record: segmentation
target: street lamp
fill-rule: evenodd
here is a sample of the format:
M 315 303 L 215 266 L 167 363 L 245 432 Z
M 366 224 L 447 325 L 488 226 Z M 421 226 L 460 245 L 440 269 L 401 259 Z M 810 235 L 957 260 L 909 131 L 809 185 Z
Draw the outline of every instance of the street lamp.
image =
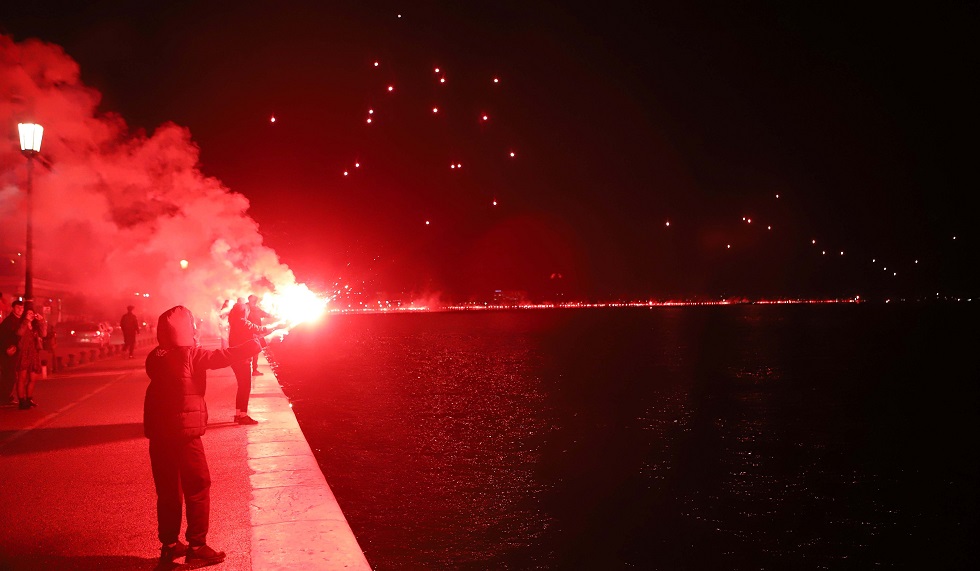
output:
M 26 233 L 25 282 L 24 296 L 25 302 L 33 301 L 32 260 L 33 241 L 32 222 L 32 174 L 34 157 L 39 153 L 43 134 L 43 128 L 40 124 L 28 123 L 19 123 L 18 126 L 22 153 L 27 157 L 27 178 L 26 201 L 27 214 Z

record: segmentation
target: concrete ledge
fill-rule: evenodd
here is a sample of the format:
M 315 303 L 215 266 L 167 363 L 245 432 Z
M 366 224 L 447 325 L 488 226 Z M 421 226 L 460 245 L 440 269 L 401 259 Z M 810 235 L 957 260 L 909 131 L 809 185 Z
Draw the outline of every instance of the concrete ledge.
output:
M 274 376 L 255 377 L 249 413 L 263 422 L 248 429 L 247 464 L 253 472 L 250 476 L 252 491 L 250 510 L 252 530 L 251 543 L 251 569 L 266 571 L 303 569 L 344 569 L 370 571 L 370 566 L 319 467 L 286 398 Z

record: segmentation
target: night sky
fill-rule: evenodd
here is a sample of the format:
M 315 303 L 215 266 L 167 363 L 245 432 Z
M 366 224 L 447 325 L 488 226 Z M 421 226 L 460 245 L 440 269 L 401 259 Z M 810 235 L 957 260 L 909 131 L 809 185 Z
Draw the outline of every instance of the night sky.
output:
M 539 298 L 663 298 L 697 296 L 915 296 L 976 293 L 971 266 L 977 259 L 975 211 L 963 202 L 977 187 L 974 164 L 977 153 L 977 3 L 860 7 L 847 4 L 769 2 L 701 8 L 671 3 L 503 2 L 448 3 L 190 2 L 143 3 L 7 3 L 0 12 L 0 32 L 19 42 L 32 37 L 61 46 L 80 65 L 82 81 L 103 94 L 99 111 L 118 113 L 133 132 L 152 132 L 167 121 L 187 127 L 200 150 L 201 171 L 247 197 L 261 234 L 300 280 L 327 290 L 340 281 L 390 297 L 435 294 L 454 300 L 484 299 L 495 289 L 520 290 Z

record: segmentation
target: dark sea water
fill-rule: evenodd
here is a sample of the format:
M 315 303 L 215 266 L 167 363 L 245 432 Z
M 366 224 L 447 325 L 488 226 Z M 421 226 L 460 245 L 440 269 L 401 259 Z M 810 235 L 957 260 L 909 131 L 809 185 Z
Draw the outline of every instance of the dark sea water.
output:
M 978 397 L 978 310 L 970 303 L 951 305 L 858 305 L 736 306 L 635 309 L 576 309 L 330 316 L 317 327 L 295 331 L 275 352 L 280 378 L 321 467 L 374 570 L 441 569 L 962 569 L 977 561 Z

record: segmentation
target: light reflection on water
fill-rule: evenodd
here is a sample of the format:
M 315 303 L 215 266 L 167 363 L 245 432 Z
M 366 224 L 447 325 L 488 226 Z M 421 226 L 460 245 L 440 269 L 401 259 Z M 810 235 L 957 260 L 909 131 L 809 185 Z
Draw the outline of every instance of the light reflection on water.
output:
M 745 307 L 494 312 L 332 317 L 326 328 L 296 332 L 277 353 L 282 379 L 300 423 L 372 566 L 380 571 L 410 569 L 710 568 L 714 569 L 903 567 L 926 551 L 914 546 L 942 541 L 953 547 L 928 558 L 956 568 L 956 549 L 975 541 L 977 459 L 921 446 L 976 424 L 977 411 L 963 403 L 976 402 L 976 366 L 961 349 L 976 341 L 941 334 L 963 313 L 904 313 L 871 307 Z M 913 390 L 926 374 L 946 389 L 954 387 L 964 399 L 942 404 Z M 929 420 L 921 430 L 909 431 L 906 415 Z

